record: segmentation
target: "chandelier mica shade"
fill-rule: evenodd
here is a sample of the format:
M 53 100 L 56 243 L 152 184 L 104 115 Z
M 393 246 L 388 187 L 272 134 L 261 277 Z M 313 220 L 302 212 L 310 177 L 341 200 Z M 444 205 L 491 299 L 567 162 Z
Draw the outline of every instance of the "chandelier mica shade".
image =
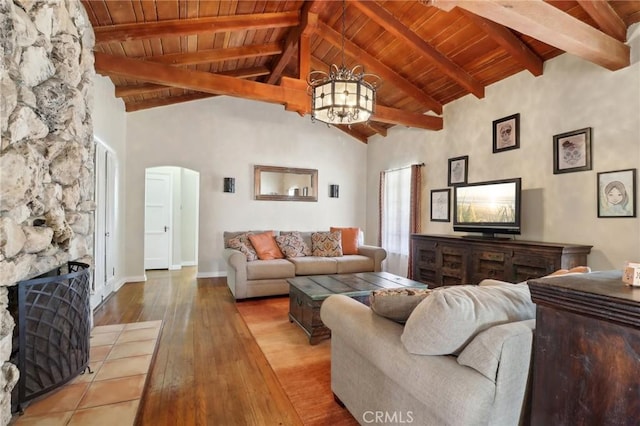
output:
M 372 76 L 361 72 L 362 68 L 359 64 L 350 70 L 343 66 L 339 67 L 333 64 L 329 74 L 322 71 L 314 71 L 309 76 L 308 82 L 311 89 L 312 101 L 312 120 L 318 120 L 330 124 L 354 124 L 368 121 L 374 112 L 376 91 L 375 84 L 365 80 L 365 76 Z

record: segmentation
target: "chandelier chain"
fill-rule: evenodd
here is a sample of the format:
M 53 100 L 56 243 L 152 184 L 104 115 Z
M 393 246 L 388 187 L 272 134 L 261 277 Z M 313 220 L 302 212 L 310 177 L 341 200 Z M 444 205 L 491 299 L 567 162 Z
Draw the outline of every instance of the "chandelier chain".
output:
M 365 73 L 362 65 L 356 65 L 351 69 L 346 68 L 346 55 L 345 51 L 346 35 L 346 0 L 343 0 L 341 22 L 342 27 L 341 42 L 341 67 L 334 63 L 330 67 L 328 72 L 317 70 L 311 71 L 307 77 L 309 92 L 312 98 L 312 121 L 318 120 L 328 124 L 350 124 L 367 122 L 375 110 L 376 85 L 380 82 L 380 76 Z M 364 78 L 369 78 L 373 81 L 368 81 Z
M 346 26 L 345 22 L 346 8 L 346 0 L 343 0 L 342 5 L 342 33 L 341 44 L 342 64 L 342 68 L 345 68 L 345 40 Z

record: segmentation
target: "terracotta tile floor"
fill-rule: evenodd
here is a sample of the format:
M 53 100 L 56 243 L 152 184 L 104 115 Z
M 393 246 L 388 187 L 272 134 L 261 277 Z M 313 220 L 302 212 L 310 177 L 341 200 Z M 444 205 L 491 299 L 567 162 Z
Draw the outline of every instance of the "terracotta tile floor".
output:
M 90 365 L 93 374 L 82 374 L 61 388 L 27 405 L 24 415 L 15 417 L 11 425 L 48 426 L 70 425 L 93 426 L 116 425 L 120 426 L 133 425 L 161 328 L 162 320 L 94 327 L 91 334 Z

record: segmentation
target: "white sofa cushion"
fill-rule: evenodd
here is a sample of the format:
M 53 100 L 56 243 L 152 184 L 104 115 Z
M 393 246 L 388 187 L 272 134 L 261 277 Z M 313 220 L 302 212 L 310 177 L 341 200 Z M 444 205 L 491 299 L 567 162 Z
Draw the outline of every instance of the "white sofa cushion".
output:
M 416 307 L 408 319 L 402 335 L 402 341 L 406 349 L 411 353 L 425 355 L 442 355 L 459 353 L 479 332 L 499 324 L 535 318 L 535 306 L 531 300 L 528 286 L 524 284 L 509 286 L 492 285 L 488 286 L 460 285 L 436 290 Z

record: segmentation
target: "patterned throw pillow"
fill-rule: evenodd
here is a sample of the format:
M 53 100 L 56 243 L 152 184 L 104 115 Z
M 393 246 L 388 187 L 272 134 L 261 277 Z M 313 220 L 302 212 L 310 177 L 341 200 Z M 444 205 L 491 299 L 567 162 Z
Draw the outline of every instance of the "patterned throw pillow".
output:
M 428 289 L 406 288 L 400 288 L 398 289 L 392 289 L 376 290 L 371 293 L 369 300 L 372 311 L 379 315 L 400 323 L 406 322 L 412 312 L 433 290 Z
M 311 256 L 311 250 L 304 241 L 300 233 L 296 232 L 292 232 L 286 235 L 281 235 L 276 237 L 276 241 L 280 249 L 285 256 L 285 257 L 289 258 L 307 256 Z
M 326 257 L 338 257 L 343 256 L 341 241 L 341 231 L 336 231 L 334 232 L 316 232 L 312 234 L 312 252 L 313 256 Z
M 243 253 L 247 257 L 247 261 L 254 261 L 259 259 L 256 252 L 248 237 L 248 234 L 242 234 L 228 240 L 228 247 L 234 249 L 238 250 Z

